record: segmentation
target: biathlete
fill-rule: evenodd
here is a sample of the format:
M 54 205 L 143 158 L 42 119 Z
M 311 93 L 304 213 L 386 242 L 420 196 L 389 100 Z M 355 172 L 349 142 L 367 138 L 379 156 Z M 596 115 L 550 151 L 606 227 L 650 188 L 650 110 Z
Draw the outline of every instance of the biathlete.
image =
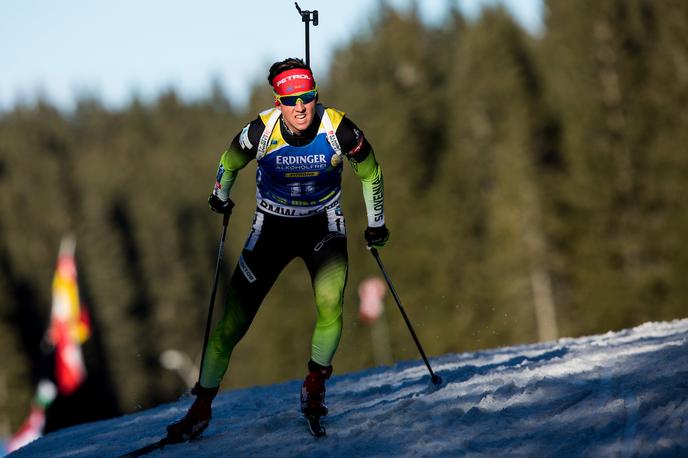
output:
M 347 279 L 348 262 L 345 219 L 340 206 L 343 159 L 347 159 L 362 183 L 368 222 L 364 237 L 369 246 L 381 247 L 388 241 L 389 232 L 385 226 L 383 176 L 370 144 L 357 126 L 341 112 L 318 103 L 318 89 L 310 68 L 300 59 L 290 58 L 270 66 L 268 80 L 273 89 L 275 107 L 263 112 L 239 132 L 221 156 L 214 187 L 209 198 L 209 207 L 221 214 L 230 213 L 234 205 L 229 195 L 239 171 L 253 159 L 257 161 L 256 191 L 257 205 L 252 227 L 233 274 L 224 313 L 208 342 L 199 380 L 191 392 L 197 397 L 185 416 L 167 427 L 170 441 L 183 441 L 196 437 L 207 427 L 211 417 L 211 404 L 218 391 L 234 348 L 247 331 L 261 303 L 285 266 L 296 257 L 303 258 L 311 278 L 317 311 L 307 375 L 301 389 L 301 410 L 308 418 L 326 415 L 325 382 L 332 374 L 332 362 L 342 334 L 343 295 Z

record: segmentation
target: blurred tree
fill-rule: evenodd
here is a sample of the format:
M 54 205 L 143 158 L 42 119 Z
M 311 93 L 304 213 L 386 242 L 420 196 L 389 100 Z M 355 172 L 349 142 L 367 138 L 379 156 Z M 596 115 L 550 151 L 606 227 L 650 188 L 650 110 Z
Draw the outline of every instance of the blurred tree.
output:
M 665 309 L 671 295 L 671 274 L 668 266 L 679 247 L 669 247 L 664 238 L 669 227 L 679 228 L 670 222 L 678 204 L 676 196 L 662 192 L 655 184 L 673 180 L 668 169 L 685 170 L 684 160 L 664 146 L 654 151 L 652 147 L 665 127 L 658 120 L 657 114 L 675 112 L 669 106 L 652 103 L 650 94 L 672 87 L 680 93 L 682 84 L 657 84 L 655 71 L 662 72 L 667 77 L 667 60 L 653 63 L 669 46 L 681 53 L 680 46 L 670 45 L 665 24 L 671 23 L 667 16 L 684 17 L 681 26 L 685 30 L 685 8 L 676 2 L 656 2 L 640 1 L 568 2 L 548 1 L 547 33 L 542 42 L 542 61 L 547 68 L 547 79 L 553 102 L 561 114 L 563 126 L 563 149 L 569 169 L 559 188 L 566 210 L 561 224 L 564 255 L 567 260 L 568 333 L 593 332 L 629 326 L 647 320 L 655 309 Z M 680 82 L 674 66 L 673 83 Z
M 480 20 L 463 35 L 454 64 L 448 99 L 455 101 L 447 112 L 450 136 L 443 162 L 443 174 L 431 194 L 437 201 L 453 203 L 441 210 L 446 226 L 440 245 L 446 248 L 441 256 L 453 285 L 452 300 L 457 305 L 452 322 L 469 338 L 459 337 L 461 344 L 471 347 L 554 338 L 557 334 L 548 255 L 548 242 L 543 220 L 542 177 L 548 170 L 539 169 L 543 145 L 541 138 L 552 126 L 542 99 L 542 83 L 530 54 L 530 46 L 526 36 L 502 8 L 485 10 Z

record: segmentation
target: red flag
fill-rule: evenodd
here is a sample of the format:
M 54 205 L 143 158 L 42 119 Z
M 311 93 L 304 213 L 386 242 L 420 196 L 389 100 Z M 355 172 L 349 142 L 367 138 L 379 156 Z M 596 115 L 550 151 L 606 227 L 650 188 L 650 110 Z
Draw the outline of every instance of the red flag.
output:
M 45 412 L 43 408 L 38 406 L 32 406 L 30 414 L 20 429 L 8 442 L 6 446 L 8 454 L 26 445 L 41 436 L 45 422 Z
M 50 327 L 48 331 L 48 340 L 55 346 L 56 370 L 56 380 L 60 394 L 69 395 L 77 389 L 87 376 L 81 348 L 81 344 L 86 341 L 90 334 L 90 327 L 87 314 L 82 310 L 79 297 L 76 265 L 74 256 L 75 248 L 75 240 L 71 237 L 67 237 L 62 240 L 59 253 L 57 267 L 53 280 L 53 295 Z

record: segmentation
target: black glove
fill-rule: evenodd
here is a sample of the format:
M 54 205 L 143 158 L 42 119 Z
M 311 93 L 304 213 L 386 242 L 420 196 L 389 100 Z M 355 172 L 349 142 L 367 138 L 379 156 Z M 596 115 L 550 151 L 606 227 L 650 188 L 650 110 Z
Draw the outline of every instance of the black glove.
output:
M 389 239 L 390 234 L 388 229 L 384 225 L 377 227 L 367 227 L 364 233 L 364 237 L 368 244 L 368 246 L 380 247 L 384 246 Z
M 232 200 L 228 198 L 227 201 L 223 201 L 218 197 L 214 194 L 211 194 L 208 199 L 208 203 L 210 207 L 214 212 L 222 214 L 231 214 L 234 204 Z

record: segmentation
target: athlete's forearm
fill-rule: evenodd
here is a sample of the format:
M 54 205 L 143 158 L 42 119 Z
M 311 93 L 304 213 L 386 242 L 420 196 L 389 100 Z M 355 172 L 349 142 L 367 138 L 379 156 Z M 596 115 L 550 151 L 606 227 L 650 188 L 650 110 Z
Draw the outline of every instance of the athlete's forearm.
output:
M 372 227 L 378 227 L 385 224 L 384 217 L 384 184 L 382 172 L 380 166 L 376 160 L 372 149 L 365 159 L 360 162 L 351 161 L 353 168 L 357 176 L 361 179 L 365 204 L 367 213 L 368 225 Z
M 235 181 L 239 171 L 247 165 L 253 157 L 249 152 L 235 147 L 234 142 L 228 149 L 223 152 L 218 169 L 215 186 L 213 192 L 216 196 L 225 201 L 229 198 L 230 191 Z

